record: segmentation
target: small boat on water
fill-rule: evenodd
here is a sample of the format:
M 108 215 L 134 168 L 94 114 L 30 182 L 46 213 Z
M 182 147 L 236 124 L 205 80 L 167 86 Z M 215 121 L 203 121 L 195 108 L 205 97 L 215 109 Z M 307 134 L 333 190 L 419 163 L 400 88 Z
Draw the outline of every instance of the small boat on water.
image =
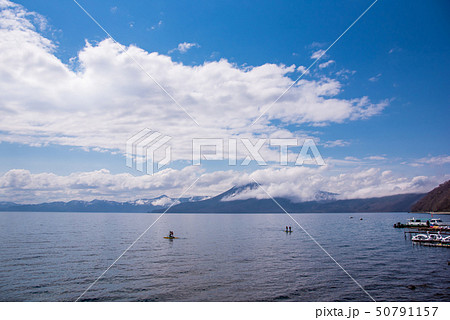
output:
M 173 231 L 169 231 L 169 235 L 163 238 L 166 239 L 177 239 L 179 238 L 174 236 L 174 232 Z
M 431 242 L 440 242 L 442 239 L 442 237 L 440 233 L 438 231 L 438 234 L 429 234 L 428 241 Z
M 433 226 L 446 226 L 446 224 L 440 219 L 430 219 L 430 225 Z
M 411 218 L 413 219 L 408 219 L 406 225 L 410 227 L 418 227 L 427 226 L 427 221 L 424 221 L 420 219 Z
M 416 235 L 412 237 L 412 241 L 417 242 L 427 241 L 428 237 L 428 235 L 426 234 L 419 234 L 417 235 Z
M 450 236 L 443 238 L 440 232 L 430 234 L 428 231 L 427 234 L 419 234 L 412 237 L 412 241 L 415 242 L 425 242 L 429 243 L 434 242 L 439 242 L 439 243 L 443 241 L 443 239 L 447 239 L 446 242 L 450 243 Z

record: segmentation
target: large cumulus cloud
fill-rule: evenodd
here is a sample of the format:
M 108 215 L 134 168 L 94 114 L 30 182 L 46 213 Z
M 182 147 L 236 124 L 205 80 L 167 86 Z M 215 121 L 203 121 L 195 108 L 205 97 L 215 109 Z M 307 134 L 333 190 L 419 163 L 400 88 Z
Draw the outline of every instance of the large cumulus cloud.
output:
M 279 128 L 288 124 L 324 125 L 367 118 L 379 113 L 388 104 L 384 101 L 373 103 L 366 97 L 338 98 L 343 86 L 339 80 L 326 77 L 300 81 L 253 126 L 249 125 L 293 82 L 289 76 L 298 73 L 296 66 L 289 66 L 270 64 L 245 68 L 237 66 L 224 59 L 191 66 L 175 62 L 169 56 L 155 52 L 148 52 L 136 46 L 125 46 L 125 53 L 110 38 L 94 44 L 86 41 L 86 45 L 72 60 L 78 67 L 72 68 L 56 57 L 57 45 L 52 41 L 44 37 L 40 31 L 45 25 L 44 18 L 6 0 L 0 0 L 0 113 L 0 141 L 24 143 L 34 145 L 56 144 L 108 150 L 124 151 L 126 140 L 136 132 L 147 127 L 173 136 L 173 155 L 175 159 L 190 159 L 189 139 L 196 137 L 247 137 L 279 135 L 289 138 L 293 133 Z M 148 75 L 154 78 L 201 126 L 196 124 Z M 275 126 L 273 120 L 277 120 L 281 127 Z

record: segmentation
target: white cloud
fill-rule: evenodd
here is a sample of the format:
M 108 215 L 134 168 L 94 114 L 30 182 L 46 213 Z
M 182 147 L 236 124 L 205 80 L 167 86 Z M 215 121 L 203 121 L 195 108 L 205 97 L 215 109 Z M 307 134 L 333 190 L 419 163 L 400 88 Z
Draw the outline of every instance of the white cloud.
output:
M 326 43 L 324 42 L 313 42 L 313 44 L 312 42 L 310 46 L 309 44 L 309 48 L 321 48 L 326 46 Z
M 366 157 L 365 159 L 370 160 L 375 160 L 379 161 L 382 160 L 386 160 L 386 157 L 382 156 L 368 156 L 370 157 Z
M 311 55 L 311 59 L 317 59 L 321 57 L 324 57 L 326 51 L 322 49 L 316 51 Z
M 300 65 L 300 66 L 297 67 L 297 71 L 301 73 L 309 74 L 309 72 L 305 66 Z
M 285 197 L 297 201 L 312 200 L 318 191 L 325 191 L 339 194 L 338 199 L 365 198 L 407 193 L 412 193 L 427 192 L 444 180 L 442 178 L 419 176 L 410 178 L 395 176 L 390 171 L 386 171 L 376 168 L 372 168 L 358 171 L 352 170 L 348 172 L 331 175 L 327 168 L 315 168 L 297 167 L 295 168 L 271 169 L 255 171 L 252 175 L 256 181 L 260 182 L 272 197 Z M 247 195 L 243 194 L 239 196 L 240 199 L 251 198 L 269 198 L 263 190 L 257 189 L 255 190 L 249 190 Z
M 344 147 L 349 145 L 351 144 L 347 141 L 346 141 L 339 139 L 340 140 L 326 141 L 327 142 L 323 143 L 324 147 L 328 148 L 337 147 Z
M 424 164 L 414 163 L 413 163 L 408 164 L 412 167 L 422 167 L 423 165 Z M 407 164 L 406 162 L 405 164 Z
M 391 49 L 390 49 L 388 53 L 391 54 L 397 52 L 401 52 L 402 50 L 401 48 L 395 47 Z
M 336 62 L 333 60 L 328 60 L 328 61 L 321 64 L 319 64 L 319 68 L 321 69 L 326 68 L 332 64 Z
M 154 30 L 161 27 L 163 23 L 162 19 L 161 21 L 160 19 L 157 24 L 152 26 L 151 26 L 150 30 Z
M 442 165 L 450 163 L 450 156 L 445 155 L 441 155 L 441 156 L 430 157 L 426 158 L 422 158 L 417 160 L 416 163 L 419 166 L 423 164 L 436 165 Z
M 166 207 L 170 205 L 175 205 L 180 203 L 180 201 L 175 199 L 170 198 L 166 196 L 164 197 L 162 197 L 151 202 L 152 205 L 155 206 L 161 206 Z
M 92 150 L 124 152 L 126 140 L 141 129 L 148 128 L 173 136 L 173 160 L 191 160 L 190 140 L 195 137 L 268 137 L 275 136 L 289 138 L 295 134 L 271 124 L 270 120 L 279 120 L 280 127 L 290 124 L 323 125 L 368 118 L 380 113 L 389 102 L 383 101 L 374 104 L 366 97 L 358 97 L 351 99 L 338 98 L 342 85 L 338 80 L 324 77 L 319 80 L 301 80 L 284 95 L 253 127 L 249 125 L 293 82 L 287 75 L 296 70 L 296 66 L 277 65 L 268 63 L 260 66 L 241 68 L 224 59 L 192 66 L 172 61 L 171 57 L 154 52 L 150 53 L 135 46 L 126 47 L 126 54 L 112 40 L 104 40 L 96 44 L 86 43 L 83 49 L 71 61 L 79 67 L 74 71 L 55 56 L 56 45 L 37 31 L 37 27 L 26 17 L 34 17 L 35 13 L 29 13 L 21 6 L 2 1 L 0 16 L 0 63 L 2 70 L 0 77 L 0 109 L 2 113 L 0 120 L 0 141 L 29 144 L 37 146 L 51 144 L 71 146 Z M 199 122 L 200 128 L 137 66 L 130 55 L 179 102 Z
M 197 43 L 192 43 L 184 42 L 179 44 L 178 44 L 177 48 L 175 48 L 169 51 L 169 53 L 171 53 L 175 51 L 177 51 L 181 53 L 186 53 L 189 49 L 197 47 L 197 48 L 200 47 Z
M 74 199 L 88 200 L 99 199 L 121 201 L 155 197 L 169 191 L 177 197 L 185 186 L 187 181 L 194 181 L 197 175 L 195 167 L 187 167 L 182 170 L 167 169 L 154 175 L 135 176 L 126 173 L 112 174 L 106 169 L 96 171 L 73 173 L 67 176 L 59 176 L 52 173 L 42 173 L 32 174 L 28 170 L 18 169 L 10 170 L 0 177 L 0 199 L 9 199 L 20 202 L 28 203 L 61 200 L 66 201 Z
M 351 76 L 355 74 L 357 72 L 354 70 L 343 69 L 337 72 L 336 71 L 336 76 L 340 77 L 341 78 L 346 80 L 347 79 Z
M 380 72 L 378 75 L 377 73 L 377 75 L 370 78 L 369 77 L 369 81 L 374 82 L 378 81 L 382 75 Z

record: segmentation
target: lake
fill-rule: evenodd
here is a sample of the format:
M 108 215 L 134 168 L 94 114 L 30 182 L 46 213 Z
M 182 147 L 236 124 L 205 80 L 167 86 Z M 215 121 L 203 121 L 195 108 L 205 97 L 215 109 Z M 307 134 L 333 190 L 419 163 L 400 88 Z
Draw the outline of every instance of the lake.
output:
M 80 301 L 372 301 L 347 274 L 285 214 L 166 214 L 82 297 Z M 75 301 L 89 286 L 160 214 L 0 212 L 0 301 Z M 413 244 L 404 234 L 405 229 L 393 229 L 394 222 L 405 222 L 409 217 L 429 218 L 429 215 L 397 213 L 293 214 L 293 216 L 376 301 L 450 301 L 450 250 L 446 248 L 425 247 Z M 172 240 L 163 239 L 171 229 L 179 239 Z M 286 224 L 295 230 L 290 234 L 283 232 Z M 449 221 L 450 216 L 441 215 L 442 220 Z

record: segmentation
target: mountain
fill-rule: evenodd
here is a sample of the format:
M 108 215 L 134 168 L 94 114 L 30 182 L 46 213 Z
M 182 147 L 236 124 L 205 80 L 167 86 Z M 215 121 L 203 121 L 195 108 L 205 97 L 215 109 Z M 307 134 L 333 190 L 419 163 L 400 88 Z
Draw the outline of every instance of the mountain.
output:
M 355 212 L 407 212 L 416 201 L 423 197 L 424 194 L 404 194 L 391 196 L 361 199 L 339 200 L 335 199 L 336 194 L 320 191 L 314 196 L 317 200 L 297 203 L 285 198 L 274 198 L 286 211 L 293 213 L 305 213 L 346 212 L 350 213 Z M 253 198 L 244 200 L 230 200 L 230 198 L 235 198 L 240 193 L 258 188 L 258 185 L 254 184 L 243 185 L 245 186 L 234 187 L 219 195 L 202 201 L 194 202 L 187 202 L 172 206 L 167 212 L 186 213 L 283 213 L 282 209 L 271 199 L 257 199 Z M 162 212 L 163 210 L 156 209 L 154 212 Z
M 13 202 L 0 201 L 0 206 L 7 205 L 15 205 L 15 203 Z
M 67 202 L 53 202 L 37 204 L 18 204 L 11 202 L 0 202 L 0 211 L 77 212 L 127 212 L 134 213 L 163 212 L 172 205 L 167 212 L 186 213 L 283 213 L 282 209 L 271 199 L 258 199 L 254 198 L 239 200 L 239 196 L 249 192 L 255 191 L 260 187 L 256 182 L 241 186 L 236 186 L 214 197 L 189 197 L 176 199 L 163 195 L 155 198 L 141 199 L 125 202 L 121 202 L 102 200 L 85 201 L 75 200 Z M 337 194 L 319 190 L 315 195 L 313 201 L 296 203 L 286 198 L 275 198 L 278 203 L 287 211 L 291 213 L 307 213 L 346 212 L 350 213 L 363 212 L 407 212 L 420 198 L 426 199 L 431 193 L 435 194 L 432 199 L 444 198 L 436 202 L 449 208 L 449 185 L 447 181 L 446 193 L 442 195 L 440 191 L 433 191 L 424 198 L 424 194 L 405 194 L 383 197 L 360 199 L 336 200 Z
M 414 212 L 450 212 L 450 180 L 440 185 L 431 191 L 422 198 L 415 204 L 412 206 L 411 211 Z
M 67 202 L 54 202 L 35 204 L 18 204 L 11 202 L 0 202 L 0 211 L 26 211 L 49 212 L 125 212 L 142 213 L 151 212 L 154 210 L 167 208 L 169 206 L 173 203 L 177 204 L 187 202 L 197 201 L 205 199 L 205 197 L 195 197 L 175 199 L 164 195 L 155 198 L 145 199 L 141 199 L 125 202 L 121 202 L 102 200 L 85 201 L 75 200 Z

